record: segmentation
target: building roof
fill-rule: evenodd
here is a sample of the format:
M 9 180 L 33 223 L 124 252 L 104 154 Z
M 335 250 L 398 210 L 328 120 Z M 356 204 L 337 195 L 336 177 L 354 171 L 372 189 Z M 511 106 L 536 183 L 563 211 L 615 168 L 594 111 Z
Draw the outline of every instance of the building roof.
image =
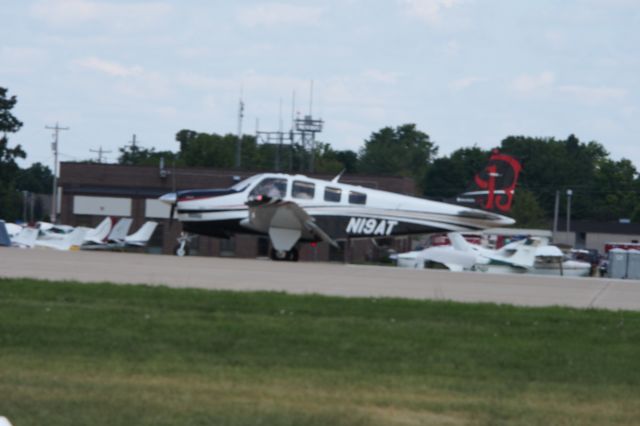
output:
M 570 232 L 598 233 L 615 234 L 626 235 L 640 235 L 640 223 L 601 222 L 595 221 L 572 221 L 570 224 Z M 566 221 L 560 221 L 558 224 L 558 231 L 562 232 L 566 232 Z

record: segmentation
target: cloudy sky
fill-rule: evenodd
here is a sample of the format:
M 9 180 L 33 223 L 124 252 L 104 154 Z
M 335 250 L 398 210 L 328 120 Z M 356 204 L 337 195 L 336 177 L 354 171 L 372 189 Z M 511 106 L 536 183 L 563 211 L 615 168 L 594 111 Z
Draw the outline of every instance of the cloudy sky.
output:
M 118 148 L 126 144 L 135 132 L 144 147 L 176 150 L 175 133 L 184 128 L 203 132 L 236 133 L 238 100 L 243 90 L 245 103 L 244 132 L 255 133 L 257 120 L 261 130 L 278 130 L 280 102 L 285 130 L 290 126 L 292 92 L 296 93 L 296 113 L 308 114 L 310 80 L 314 80 L 313 115 L 325 119 L 325 129 L 319 139 L 339 149 L 359 149 L 372 131 L 411 122 L 430 135 L 444 155 L 462 146 L 493 147 L 510 134 L 564 138 L 574 132 L 582 141 L 597 140 L 616 158 L 629 157 L 640 169 L 640 3 L 635 0 L 374 0 L 278 1 L 166 0 L 144 1 L 43 0 L 25 1 L 0 0 L 0 84 L 19 98 L 14 114 L 25 123 L 21 131 L 9 139 L 26 147 L 29 163 L 37 161 L 52 165 L 51 132 L 43 127 L 57 123 L 72 128 L 61 134 L 61 160 L 84 160 L 95 156 L 89 149 L 112 150 L 107 159 L 115 162 Z

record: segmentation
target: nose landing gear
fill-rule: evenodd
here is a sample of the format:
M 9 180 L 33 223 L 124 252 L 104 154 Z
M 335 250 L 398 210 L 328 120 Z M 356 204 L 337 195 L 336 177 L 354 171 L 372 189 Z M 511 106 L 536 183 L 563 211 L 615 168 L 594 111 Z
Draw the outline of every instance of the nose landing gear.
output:
M 298 251 L 295 247 L 290 250 L 286 251 L 271 249 L 270 252 L 270 258 L 275 261 L 291 261 L 295 262 L 298 261 L 299 255 Z

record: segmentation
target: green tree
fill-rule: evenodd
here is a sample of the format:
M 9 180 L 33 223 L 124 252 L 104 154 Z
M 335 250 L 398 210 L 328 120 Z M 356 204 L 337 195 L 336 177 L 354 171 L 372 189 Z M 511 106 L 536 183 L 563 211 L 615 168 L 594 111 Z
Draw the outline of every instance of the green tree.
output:
M 49 167 L 38 162 L 33 164 L 28 168 L 19 170 L 17 181 L 17 189 L 21 191 L 27 191 L 40 194 L 49 194 L 52 192 L 53 174 Z
M 361 172 L 373 174 L 393 174 L 413 177 L 418 184 L 422 184 L 429 164 L 437 152 L 437 148 L 426 133 L 418 130 L 414 124 L 405 124 L 394 128 L 386 127 L 372 134 L 360 151 L 359 166 Z
M 538 202 L 535 195 L 530 191 L 526 189 L 516 189 L 513 206 L 511 210 L 510 214 L 516 221 L 516 226 L 523 228 L 543 228 L 547 226 L 546 216 L 544 211 Z
M 596 142 L 582 143 L 574 135 L 570 135 L 566 140 L 558 140 L 554 138 L 539 138 L 520 136 L 509 136 L 502 141 L 500 148 L 502 152 L 513 155 L 522 161 L 523 168 L 518 187 L 530 190 L 535 194 L 547 217 L 551 217 L 553 212 L 556 190 L 572 189 L 574 194 L 572 202 L 572 216 L 577 219 L 590 217 L 593 204 L 593 198 L 596 171 L 599 163 L 607 158 L 608 154 L 602 145 Z
M 469 148 L 462 148 L 455 151 L 449 156 L 435 159 L 428 169 L 425 178 L 423 185 L 426 195 L 430 197 L 442 199 L 452 197 L 461 193 L 468 189 L 474 176 L 484 168 L 489 158 L 490 152 L 476 146 Z
M 16 189 L 16 181 L 18 173 L 20 169 L 15 159 L 26 158 L 26 154 L 20 145 L 10 148 L 7 134 L 16 132 L 21 128 L 23 123 L 18 120 L 11 112 L 17 101 L 15 96 L 7 97 L 8 90 L 0 86 L 0 132 L 4 133 L 0 140 L 0 217 L 9 220 L 13 220 L 19 217 L 20 213 L 20 196 Z

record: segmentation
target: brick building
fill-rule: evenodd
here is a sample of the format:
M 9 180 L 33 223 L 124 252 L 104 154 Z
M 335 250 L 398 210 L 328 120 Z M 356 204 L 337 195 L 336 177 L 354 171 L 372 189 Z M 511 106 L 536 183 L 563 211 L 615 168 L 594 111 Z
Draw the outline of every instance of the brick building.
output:
M 59 184 L 61 188 L 60 222 L 75 226 L 96 226 L 105 216 L 133 218 L 132 231 L 138 228 L 147 220 L 159 221 L 159 225 L 146 251 L 167 254 L 173 253 L 181 227 L 178 221 L 169 222 L 170 208 L 156 199 L 160 196 L 174 190 L 229 187 L 240 180 L 257 173 L 252 172 L 202 168 L 161 169 L 153 166 L 129 166 L 108 164 L 61 162 Z M 269 238 L 246 235 L 239 235 L 227 240 L 202 236 L 195 237 L 191 244 L 191 255 L 230 256 L 248 258 L 267 256 L 269 248 Z M 353 175 L 343 175 L 341 182 L 410 195 L 415 195 L 415 184 L 412 179 L 404 177 Z M 350 260 L 357 262 L 375 258 L 387 247 L 391 246 L 397 250 L 408 250 L 410 246 L 407 238 L 389 238 L 376 242 L 369 239 L 351 241 Z M 341 250 L 336 249 L 325 243 L 312 244 L 300 244 L 300 260 L 344 260 L 344 242 L 340 242 Z M 334 176 L 314 174 L 309 177 L 331 180 Z

